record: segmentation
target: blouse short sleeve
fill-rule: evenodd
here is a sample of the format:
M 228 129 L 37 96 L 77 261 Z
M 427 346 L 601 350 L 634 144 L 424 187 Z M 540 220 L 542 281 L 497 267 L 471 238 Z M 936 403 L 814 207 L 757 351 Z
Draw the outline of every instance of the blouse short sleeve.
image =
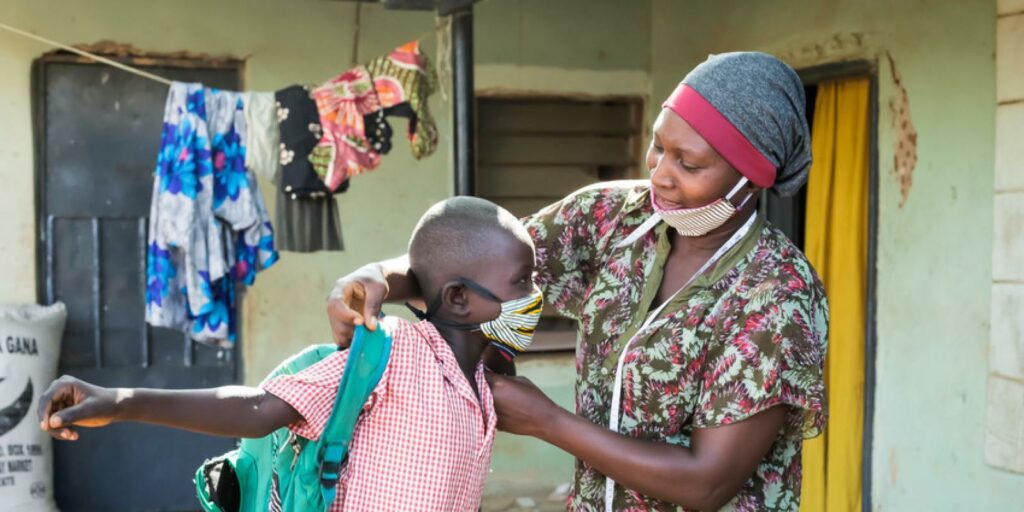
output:
M 743 277 L 733 296 L 722 303 L 715 339 L 709 346 L 694 423 L 697 428 L 709 428 L 739 422 L 776 405 L 786 404 L 794 408 L 792 418 L 806 439 L 820 434 L 825 424 L 827 413 L 823 377 L 828 331 L 828 305 L 823 287 L 803 255 L 794 262 L 780 263 L 778 271 L 765 273 L 753 272 L 746 284 Z
M 636 182 L 620 181 L 599 183 L 582 189 L 522 220 L 532 237 L 536 248 L 536 280 L 545 293 L 545 301 L 560 314 L 569 318 L 578 319 L 587 289 L 602 262 L 603 247 L 629 194 L 636 186 Z

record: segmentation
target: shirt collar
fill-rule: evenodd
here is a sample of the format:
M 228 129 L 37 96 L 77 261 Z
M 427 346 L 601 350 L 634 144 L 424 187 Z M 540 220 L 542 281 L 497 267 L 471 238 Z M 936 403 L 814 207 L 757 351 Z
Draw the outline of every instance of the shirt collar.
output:
M 414 328 L 420 333 L 435 357 L 444 377 L 461 390 L 473 401 L 477 400 L 459 365 L 454 353 L 450 346 L 437 329 L 430 321 L 423 320 L 414 324 Z M 478 362 L 473 376 L 480 382 L 484 369 L 483 362 Z
M 650 201 L 650 180 L 638 180 L 638 184 L 629 191 L 623 204 L 623 213 L 631 213 L 643 209 L 649 210 L 653 214 L 653 207 Z

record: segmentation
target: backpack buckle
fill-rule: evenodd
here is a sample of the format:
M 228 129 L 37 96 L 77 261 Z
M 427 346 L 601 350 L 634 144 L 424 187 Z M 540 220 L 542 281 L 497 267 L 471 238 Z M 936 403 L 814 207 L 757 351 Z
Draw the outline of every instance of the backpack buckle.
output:
M 320 473 L 320 481 L 322 486 L 326 488 L 333 488 L 338 480 L 341 463 L 327 462 L 326 461 L 321 464 Z
M 327 444 L 323 448 L 320 465 L 320 480 L 322 487 L 329 489 L 333 489 L 338 480 L 341 467 L 344 461 L 342 456 L 346 453 L 345 444 Z

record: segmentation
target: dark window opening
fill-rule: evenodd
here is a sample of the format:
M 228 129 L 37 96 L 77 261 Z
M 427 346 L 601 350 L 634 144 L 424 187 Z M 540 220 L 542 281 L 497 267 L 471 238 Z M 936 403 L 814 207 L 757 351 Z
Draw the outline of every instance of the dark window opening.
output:
M 581 188 L 599 181 L 636 178 L 640 176 L 640 161 L 643 144 L 642 114 L 643 102 L 637 99 L 588 100 L 557 98 L 485 98 L 478 99 L 478 126 L 479 162 L 476 178 L 476 195 L 495 202 L 520 217 L 531 214 Z M 576 342 L 576 323 L 546 309 L 531 351 L 573 350 Z

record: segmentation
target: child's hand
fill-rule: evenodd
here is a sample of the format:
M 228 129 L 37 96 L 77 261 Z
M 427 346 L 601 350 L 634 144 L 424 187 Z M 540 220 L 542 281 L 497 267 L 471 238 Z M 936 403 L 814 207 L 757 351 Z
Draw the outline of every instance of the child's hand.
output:
M 70 376 L 63 376 L 52 383 L 40 398 L 38 413 L 41 428 L 55 438 L 63 440 L 78 440 L 78 433 L 70 426 L 99 427 L 107 425 L 116 419 L 118 406 L 117 390 L 92 385 Z
M 388 284 L 379 266 L 370 264 L 338 280 L 328 297 L 327 312 L 332 332 L 336 343 L 343 348 L 347 348 L 351 342 L 355 327 L 364 324 L 371 331 L 376 329 L 377 317 L 388 294 Z

